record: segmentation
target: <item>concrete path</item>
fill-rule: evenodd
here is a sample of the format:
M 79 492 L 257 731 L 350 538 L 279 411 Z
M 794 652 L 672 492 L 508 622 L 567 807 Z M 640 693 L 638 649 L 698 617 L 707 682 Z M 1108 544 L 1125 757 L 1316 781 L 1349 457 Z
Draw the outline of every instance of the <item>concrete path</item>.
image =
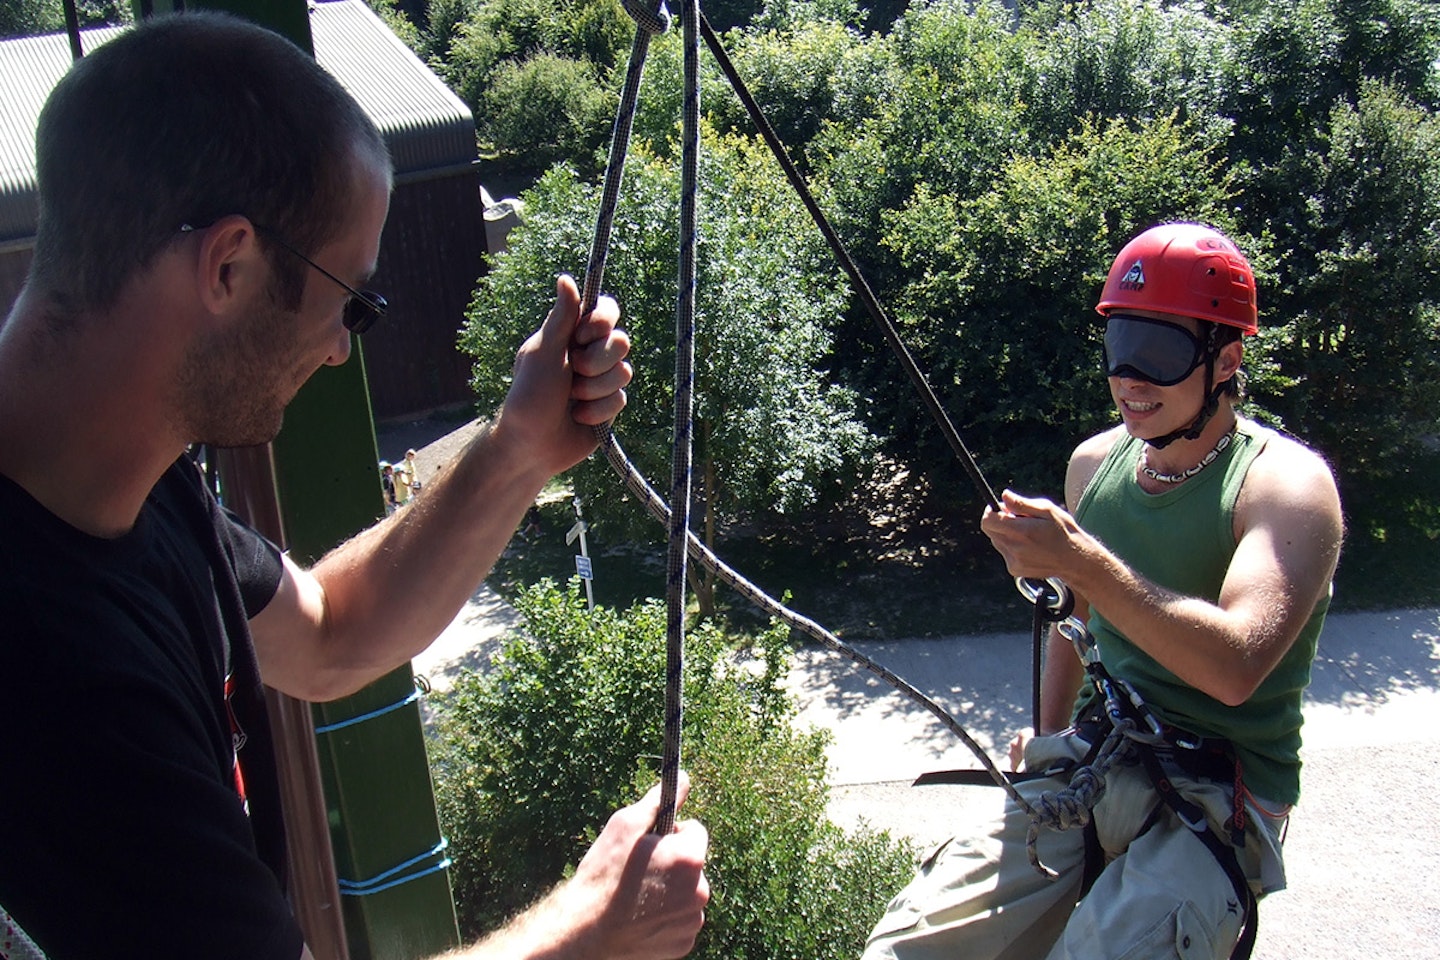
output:
M 1440 774 L 1440 610 L 1332 615 L 1323 635 L 1306 706 L 1304 796 L 1291 822 L 1286 848 L 1290 889 L 1263 902 L 1256 960 L 1362 960 L 1398 958 L 1440 958 L 1440 825 L 1434 801 Z M 831 730 L 832 819 L 847 826 L 861 821 L 912 838 L 924 848 L 963 830 L 981 807 L 1004 802 L 1002 792 L 991 787 L 909 786 L 924 771 L 978 766 L 970 752 L 928 712 L 836 653 L 809 646 L 796 655 L 789 682 L 800 707 L 800 722 Z M 1013 731 L 1030 723 L 1029 635 L 1016 634 L 853 644 L 856 648 L 912 683 L 954 715 L 1003 767 L 1006 744 Z M 461 666 L 482 666 L 518 617 L 502 600 L 483 588 L 414 667 L 441 687 Z
M 1336 615 L 1327 621 L 1307 698 L 1302 801 L 1293 815 L 1285 849 L 1290 888 L 1263 903 L 1255 960 L 1371 960 L 1375 958 L 1440 958 L 1440 827 L 1435 800 L 1440 768 L 1440 610 Z M 916 775 L 929 770 L 978 767 L 973 755 L 930 714 L 829 650 L 806 648 L 797 655 L 791 681 L 802 705 L 801 719 L 832 730 L 832 818 L 847 824 L 860 820 L 910 836 L 926 847 L 964 830 L 979 807 L 1003 804 L 1004 793 L 992 787 L 908 786 Z M 854 645 L 921 689 L 958 718 L 1004 768 L 1009 735 L 1030 722 L 1029 637 L 1019 634 Z
M 1255 960 L 1372 960 L 1377 957 L 1440 960 L 1440 822 L 1436 799 L 1440 781 L 1440 609 L 1334 615 L 1327 621 L 1307 698 L 1302 801 L 1292 819 L 1286 846 L 1289 889 L 1264 901 Z M 845 658 L 815 646 L 798 652 L 788 681 L 800 707 L 800 721 L 831 730 L 832 819 L 847 825 L 860 821 L 914 838 L 923 848 L 964 830 L 979 808 L 1004 801 L 1001 791 L 991 787 L 909 786 L 924 771 L 978 766 L 970 752 L 930 714 Z M 1003 767 L 1009 737 L 1030 722 L 1029 636 L 1013 634 L 853 644 L 860 650 L 922 690 L 955 716 Z M 462 666 L 482 667 L 519 616 L 492 592 L 482 588 L 431 649 L 415 661 L 415 669 L 441 687 Z M 419 421 L 381 429 L 382 449 L 396 459 L 408 445 L 419 448 L 424 476 L 435 470 L 473 434 L 476 425 Z M 1017 598 L 1017 622 L 1029 626 Z

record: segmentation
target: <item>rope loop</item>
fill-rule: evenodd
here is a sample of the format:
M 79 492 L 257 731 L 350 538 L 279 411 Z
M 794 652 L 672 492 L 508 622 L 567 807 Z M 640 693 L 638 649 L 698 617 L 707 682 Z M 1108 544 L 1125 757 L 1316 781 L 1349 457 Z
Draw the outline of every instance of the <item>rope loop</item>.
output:
M 1066 620 L 1073 612 L 1075 603 L 1073 593 L 1063 581 L 1056 577 L 1051 577 L 1043 580 L 1028 578 L 1016 578 L 1015 582 L 1017 589 L 1027 602 L 1045 610 L 1045 619 L 1051 622 L 1060 622 Z
M 376 709 L 342 720 L 315 726 L 314 734 L 323 734 L 346 728 L 389 714 L 421 699 L 423 692 L 429 692 L 429 682 L 418 678 L 413 678 L 417 687 L 405 697 L 398 701 Z
M 1106 792 L 1106 777 L 1113 766 L 1129 755 L 1132 740 L 1124 728 L 1112 726 L 1096 751 L 1093 760 L 1075 770 L 1065 788 L 1058 791 L 1048 791 L 1040 795 L 1030 808 L 1026 842 L 1028 859 L 1035 870 L 1053 881 L 1059 875 L 1041 862 L 1037 845 L 1040 829 L 1047 828 L 1058 832 L 1088 825 L 1092 819 L 1094 807 Z M 1127 725 L 1133 731 L 1133 722 Z
M 1036 818 L 1042 826 L 1055 830 L 1062 831 L 1085 826 L 1090 822 L 1094 805 L 1104 793 L 1105 785 L 1103 777 L 1098 775 L 1093 766 L 1086 766 L 1079 769 L 1073 776 L 1069 787 L 1060 791 L 1048 791 L 1040 795 L 1034 803 Z
M 643 0 L 622 0 L 622 5 L 627 13 L 636 23 L 638 27 L 653 36 L 666 32 L 670 28 L 671 16 L 664 0 L 660 0 L 653 8 Z

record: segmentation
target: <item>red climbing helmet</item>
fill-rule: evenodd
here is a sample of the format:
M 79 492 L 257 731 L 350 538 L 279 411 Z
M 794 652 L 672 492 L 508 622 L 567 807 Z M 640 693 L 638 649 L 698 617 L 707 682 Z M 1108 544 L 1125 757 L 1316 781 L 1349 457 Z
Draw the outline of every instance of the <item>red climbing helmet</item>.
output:
M 1258 333 L 1255 281 L 1251 266 L 1232 241 L 1213 229 L 1194 223 L 1169 223 L 1150 228 L 1130 241 L 1115 258 L 1096 309 L 1103 315 L 1126 310 L 1148 310 L 1195 318 L 1240 328 L 1245 335 Z

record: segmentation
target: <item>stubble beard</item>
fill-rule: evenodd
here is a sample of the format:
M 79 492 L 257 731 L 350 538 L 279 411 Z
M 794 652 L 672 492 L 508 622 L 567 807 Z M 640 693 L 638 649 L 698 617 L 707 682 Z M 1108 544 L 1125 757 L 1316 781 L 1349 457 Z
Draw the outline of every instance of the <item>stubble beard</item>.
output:
M 269 292 L 243 327 L 202 341 L 190 353 L 178 389 L 177 417 L 189 441 L 224 448 L 254 446 L 271 442 L 279 432 L 285 409 L 299 387 L 289 382 L 295 349 L 293 335 L 298 321 L 293 311 L 284 310 Z

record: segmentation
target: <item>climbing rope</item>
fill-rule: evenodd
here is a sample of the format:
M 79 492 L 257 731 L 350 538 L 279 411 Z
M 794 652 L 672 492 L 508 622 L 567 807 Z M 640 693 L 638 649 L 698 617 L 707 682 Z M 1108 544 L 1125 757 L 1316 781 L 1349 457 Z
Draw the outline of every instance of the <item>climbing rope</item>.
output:
M 695 202 L 698 159 L 698 58 L 692 55 L 699 0 L 686 0 L 685 97 L 683 119 L 680 284 L 676 318 L 675 418 L 670 502 L 678 507 L 663 519 L 668 528 L 666 677 L 659 813 L 652 829 L 655 834 L 668 834 L 674 827 L 682 749 L 685 586 L 690 499 L 691 446 L 690 425 L 693 415 L 693 365 L 695 265 Z M 581 316 L 593 311 L 598 301 L 644 67 L 651 36 L 669 30 L 670 16 L 663 0 L 652 9 L 638 0 L 623 0 L 624 8 L 637 25 L 614 127 L 597 224 L 582 291 Z M 611 463 L 623 476 L 640 475 L 618 444 L 609 423 L 596 428 L 596 434 Z
M 689 530 L 691 424 L 693 411 L 695 259 L 699 95 L 697 30 L 703 38 L 846 273 L 861 300 L 899 360 L 956 455 L 992 510 L 1001 504 L 887 315 L 817 203 L 694 0 L 683 0 L 684 72 L 680 278 L 676 328 L 675 420 L 671 499 L 667 504 L 624 453 L 609 423 L 595 429 L 601 450 L 628 490 L 670 531 L 667 565 L 667 664 L 661 806 L 653 832 L 668 833 L 673 827 L 681 747 L 684 593 L 687 555 L 766 613 L 800 631 L 882 679 L 928 711 L 969 748 L 992 779 L 1031 819 L 1026 850 L 1035 869 L 1052 878 L 1057 875 L 1039 861 L 1036 844 L 1040 826 L 1062 829 L 1088 822 L 1089 812 L 1104 789 L 1104 772 L 1124 754 L 1126 730 L 1117 724 L 1092 764 L 1076 772 L 1067 790 L 1043 794 L 1036 806 L 1030 803 L 957 720 L 917 688 L 842 641 L 814 621 L 786 607 L 723 562 Z M 614 125 L 599 213 L 582 292 L 581 315 L 593 310 L 598 301 L 650 37 L 669 29 L 670 16 L 662 0 L 652 9 L 638 0 L 622 0 L 637 27 Z M 1049 621 L 1080 650 L 1094 646 L 1083 622 L 1072 616 L 1073 598 L 1065 584 L 1053 579 L 1039 582 L 1018 579 L 1017 585 L 1036 610 L 1034 722 L 1039 723 L 1039 624 Z

